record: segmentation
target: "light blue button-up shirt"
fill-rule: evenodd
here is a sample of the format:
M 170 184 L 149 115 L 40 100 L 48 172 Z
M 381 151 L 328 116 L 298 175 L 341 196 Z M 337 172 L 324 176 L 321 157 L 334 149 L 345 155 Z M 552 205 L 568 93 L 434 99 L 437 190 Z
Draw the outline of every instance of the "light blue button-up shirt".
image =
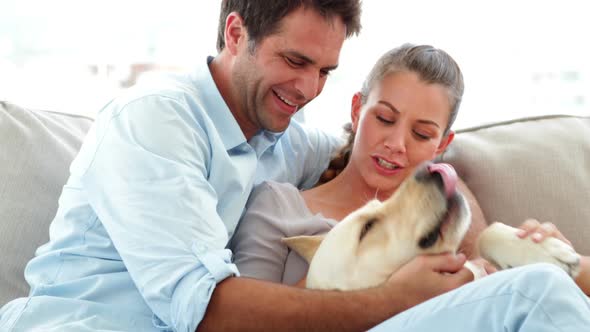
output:
M 239 272 L 231 260 L 231 252 L 225 247 L 237 224 L 253 186 L 267 179 L 292 183 L 301 188 L 313 185 L 328 162 L 338 140 L 293 121 L 285 132 L 279 134 L 262 131 L 247 141 L 217 89 L 207 66 L 203 65 L 191 75 L 170 77 L 157 83 L 145 83 L 131 89 L 101 110 L 70 170 L 71 175 L 60 196 L 58 212 L 50 227 L 50 242 L 40 247 L 24 273 L 31 286 L 30 297 L 13 301 L 0 310 L 0 331 L 47 329 L 58 331 L 103 330 L 149 331 L 154 330 L 194 331 L 203 316 L 216 283 Z

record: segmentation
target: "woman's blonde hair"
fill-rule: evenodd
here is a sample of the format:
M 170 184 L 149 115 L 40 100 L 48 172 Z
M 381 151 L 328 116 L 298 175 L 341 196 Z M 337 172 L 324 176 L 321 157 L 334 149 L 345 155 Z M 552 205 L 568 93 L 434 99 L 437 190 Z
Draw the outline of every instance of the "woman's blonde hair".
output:
M 389 51 L 380 57 L 365 80 L 360 91 L 361 97 L 361 104 L 365 104 L 371 90 L 386 77 L 394 73 L 403 72 L 409 72 L 417 74 L 422 81 L 431 84 L 439 84 L 446 88 L 451 108 L 448 123 L 443 135 L 448 135 L 451 127 L 456 118 L 464 90 L 464 83 L 462 74 L 458 65 L 451 56 L 444 51 L 428 45 L 415 45 L 407 43 Z M 347 139 L 345 144 L 332 159 L 329 165 L 320 178 L 317 185 L 330 181 L 342 171 L 348 163 L 351 155 L 355 137 L 351 123 L 347 123 L 344 128 Z

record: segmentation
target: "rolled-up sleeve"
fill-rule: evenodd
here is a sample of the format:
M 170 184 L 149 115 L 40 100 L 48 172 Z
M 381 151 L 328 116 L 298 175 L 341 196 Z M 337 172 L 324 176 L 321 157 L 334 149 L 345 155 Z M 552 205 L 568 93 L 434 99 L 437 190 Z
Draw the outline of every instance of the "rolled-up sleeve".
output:
M 210 251 L 206 248 L 195 244 L 192 249 L 200 263 L 200 265 L 196 271 L 188 275 L 179 282 L 173 295 L 170 307 L 172 325 L 179 331 L 194 331 L 198 323 L 203 319 L 208 303 L 216 284 L 231 275 L 239 275 L 236 267 L 231 263 L 231 250 L 225 249 L 215 252 Z M 196 307 L 196 312 L 192 309 Z
M 147 96 L 120 106 L 110 106 L 114 111 L 102 115 L 87 142 L 92 148 L 81 149 L 86 156 L 77 160 L 77 166 L 88 200 L 102 223 L 134 283 L 154 315 L 154 325 L 163 329 L 172 329 L 176 331 L 194 331 L 203 317 L 216 284 L 229 276 L 238 274 L 238 270 L 231 262 L 231 251 L 224 249 L 228 239 L 228 230 L 217 210 L 218 190 L 209 182 L 212 150 L 207 130 L 200 121 L 182 101 L 160 96 Z

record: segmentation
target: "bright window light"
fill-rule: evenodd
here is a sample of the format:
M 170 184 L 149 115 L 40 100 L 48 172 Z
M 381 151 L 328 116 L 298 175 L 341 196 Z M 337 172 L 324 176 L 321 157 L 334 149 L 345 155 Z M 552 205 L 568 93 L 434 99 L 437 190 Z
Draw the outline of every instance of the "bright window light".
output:
M 342 124 L 349 121 L 351 97 L 358 89 L 376 59 L 384 52 L 405 42 L 428 44 L 444 49 L 457 60 L 465 76 L 466 90 L 455 128 L 520 117 L 550 114 L 590 115 L 590 44 L 586 35 L 590 29 L 587 0 L 519 0 L 474 1 L 462 0 L 385 1 L 377 0 L 363 0 L 362 33 L 346 41 L 341 55 L 339 68 L 330 76 L 322 94 L 305 108 L 305 121 L 335 133 L 340 133 Z M 0 100 L 8 100 L 29 107 L 93 115 L 101 106 L 127 86 L 134 83 L 140 74 L 153 69 L 168 70 L 188 69 L 208 55 L 215 55 L 219 1 L 169 0 L 164 2 L 131 0 L 119 1 L 53 0 L 3 0 L 0 6 Z

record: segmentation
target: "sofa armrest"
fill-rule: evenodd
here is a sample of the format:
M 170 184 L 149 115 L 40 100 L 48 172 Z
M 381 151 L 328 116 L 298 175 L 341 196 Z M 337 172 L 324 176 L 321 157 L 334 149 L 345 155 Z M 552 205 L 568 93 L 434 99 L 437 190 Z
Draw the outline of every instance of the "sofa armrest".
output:
M 24 279 L 23 270 L 27 262 L 32 258 L 37 247 L 48 241 L 49 225 L 56 212 L 59 196 L 69 174 L 69 165 L 77 153 L 83 139 L 92 122 L 89 118 L 78 116 L 44 111 L 28 110 L 6 102 L 0 102 L 0 253 L 2 253 L 2 265 L 0 269 L 0 306 L 17 296 L 26 296 L 28 292 L 28 285 Z
M 455 139 L 440 160 L 452 164 L 479 201 L 488 222 L 499 221 L 515 226 L 519 225 L 527 218 L 553 222 L 572 243 L 579 253 L 590 255 L 590 180 L 590 117 L 555 116 L 528 118 L 505 122 L 458 131 Z

